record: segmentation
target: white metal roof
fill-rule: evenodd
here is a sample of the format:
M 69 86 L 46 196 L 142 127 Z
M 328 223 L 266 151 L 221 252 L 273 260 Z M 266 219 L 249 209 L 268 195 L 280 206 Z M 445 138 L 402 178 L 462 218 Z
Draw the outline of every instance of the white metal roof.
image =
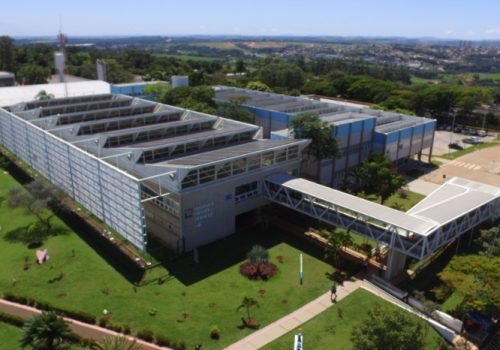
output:
M 460 178 L 453 178 L 445 183 L 408 211 L 407 213 L 420 218 L 433 220 L 440 224 L 444 224 L 461 216 L 474 209 L 491 201 L 500 196 L 500 188 Z
M 437 224 L 425 218 L 419 218 L 397 210 L 345 193 L 301 178 L 296 178 L 283 174 L 276 174 L 267 178 L 272 182 L 274 182 L 290 189 L 299 191 L 338 206 L 361 214 L 380 221 L 392 224 L 398 227 L 418 234 L 425 235 L 438 225 Z
M 29 85 L 10 87 L 4 87 L 0 88 L 0 107 L 7 107 L 19 103 L 34 100 L 36 96 L 41 90 L 45 90 L 48 94 L 53 94 L 55 98 L 69 97 L 99 94 L 110 93 L 110 84 L 106 82 L 94 80 L 89 81 L 73 82 L 63 83 Z

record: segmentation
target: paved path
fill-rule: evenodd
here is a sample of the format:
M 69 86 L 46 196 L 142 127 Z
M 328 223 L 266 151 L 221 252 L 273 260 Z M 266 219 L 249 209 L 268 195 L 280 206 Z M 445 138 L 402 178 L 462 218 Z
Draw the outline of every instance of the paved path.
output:
M 107 329 L 92 325 L 68 318 L 64 318 L 68 323 L 73 332 L 84 338 L 98 340 L 108 337 L 123 337 L 124 335 Z M 0 299 L 0 312 L 2 312 L 18 316 L 24 319 L 29 319 L 42 312 L 38 309 L 23 305 Z M 171 350 L 173 349 L 158 346 L 127 335 L 126 337 L 131 340 L 135 340 L 145 350 Z
M 291 313 L 261 329 L 255 332 L 226 348 L 229 350 L 251 350 L 260 348 L 289 332 L 336 304 L 331 299 L 330 294 L 330 290 L 316 299 Z M 354 291 L 363 285 L 363 281 L 357 278 L 353 278 L 344 282 L 343 286 L 337 286 L 337 301 L 341 300 Z
M 440 187 L 440 185 L 438 184 L 432 183 L 419 178 L 408 183 L 408 187 L 410 191 L 418 193 L 426 196 L 428 195 L 436 189 Z

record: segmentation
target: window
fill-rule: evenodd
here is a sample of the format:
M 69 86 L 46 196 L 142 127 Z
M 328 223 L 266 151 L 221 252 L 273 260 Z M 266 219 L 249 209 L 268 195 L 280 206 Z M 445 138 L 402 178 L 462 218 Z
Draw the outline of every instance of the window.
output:
M 249 183 L 238 186 L 235 189 L 235 201 L 236 203 L 241 201 L 247 199 L 255 197 L 259 194 L 257 181 L 256 181 Z

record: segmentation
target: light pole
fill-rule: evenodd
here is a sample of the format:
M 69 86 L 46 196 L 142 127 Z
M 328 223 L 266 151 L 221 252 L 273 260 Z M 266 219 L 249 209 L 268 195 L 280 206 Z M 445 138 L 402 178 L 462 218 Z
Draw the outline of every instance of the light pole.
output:
M 456 113 L 455 109 L 453 112 L 453 117 L 451 129 L 450 140 L 448 147 L 449 151 L 448 153 L 452 152 L 451 151 L 450 145 L 452 144 L 453 137 L 455 125 Z

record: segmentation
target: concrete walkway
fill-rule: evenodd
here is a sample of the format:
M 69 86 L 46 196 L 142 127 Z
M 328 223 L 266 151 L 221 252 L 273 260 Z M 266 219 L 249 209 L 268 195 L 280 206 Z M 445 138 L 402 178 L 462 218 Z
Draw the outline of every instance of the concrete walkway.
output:
M 126 337 L 131 341 L 135 340 L 144 350 L 171 350 L 173 349 L 158 346 L 130 336 L 126 336 L 120 333 L 115 332 L 108 329 L 85 323 L 75 320 L 67 318 L 64 318 L 68 323 L 72 331 L 78 335 L 84 338 L 98 340 L 109 337 Z M 20 304 L 0 299 L 0 312 L 2 312 L 20 317 L 24 319 L 29 319 L 41 313 L 41 311 L 35 308 Z
M 435 183 L 429 182 L 419 178 L 408 183 L 408 187 L 410 191 L 418 193 L 426 196 L 433 192 L 435 190 L 440 187 L 440 185 Z
M 336 304 L 331 299 L 330 294 L 330 290 L 316 299 L 291 313 L 261 329 L 255 332 L 226 348 L 229 350 L 251 350 L 260 348 L 289 332 Z M 348 295 L 363 285 L 363 281 L 357 278 L 352 278 L 349 280 L 345 281 L 343 285 L 337 287 L 337 297 L 336 301 L 340 301 Z

